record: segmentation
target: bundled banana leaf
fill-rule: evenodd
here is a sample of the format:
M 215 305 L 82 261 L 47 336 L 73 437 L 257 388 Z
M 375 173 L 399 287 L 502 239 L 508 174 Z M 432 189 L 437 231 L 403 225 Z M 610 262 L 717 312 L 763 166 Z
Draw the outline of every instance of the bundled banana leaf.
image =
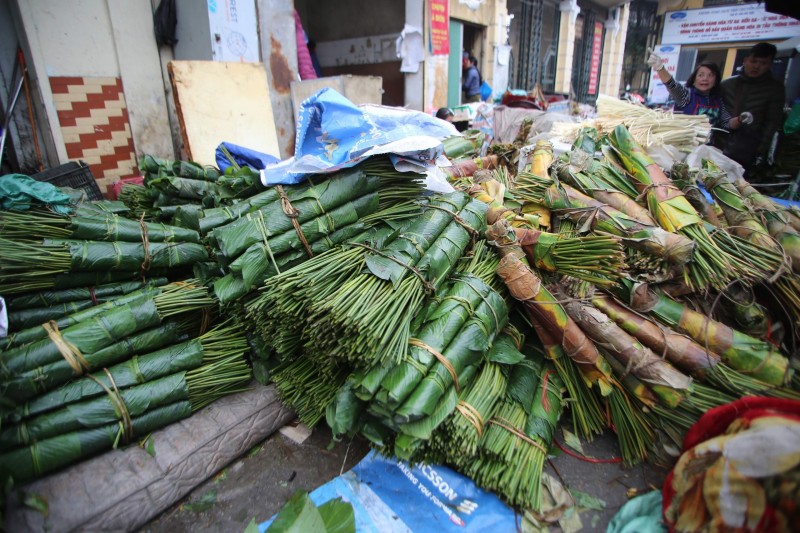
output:
M 464 458 L 458 462 L 465 472 L 479 484 L 495 492 L 515 507 L 536 510 L 541 509 L 541 474 L 563 409 L 562 386 L 557 373 L 541 361 L 528 359 L 524 365 L 517 365 L 509 378 L 508 393 L 493 415 L 486 420 L 485 431 L 481 439 L 479 453 L 475 458 Z
M 156 278 L 149 281 L 134 281 L 109 284 L 86 288 L 64 289 L 57 291 L 47 291 L 19 296 L 7 300 L 9 327 L 10 331 L 15 332 L 54 320 L 103 303 L 108 302 L 147 286 L 159 287 L 168 284 L 167 278 Z M 11 343 L 7 342 L 0 342 L 0 349 L 4 349 Z
M 564 238 L 555 234 L 522 228 L 513 228 L 504 220 L 498 220 L 486 230 L 487 238 L 497 246 L 519 245 L 525 253 L 530 265 L 544 271 L 555 272 L 602 285 L 611 283 L 624 273 L 624 259 L 619 240 L 613 237 L 600 235 L 572 238 Z
M 700 345 L 688 336 L 660 326 L 643 316 L 627 308 L 610 296 L 597 293 L 590 298 L 592 305 L 616 322 L 623 330 L 633 336 L 656 354 L 660 355 L 680 370 L 701 381 L 708 383 L 730 395 L 737 396 L 749 394 L 790 398 L 800 398 L 800 392 L 790 390 L 761 382 L 749 375 L 740 373 L 723 363 L 719 355 Z
M 92 374 L 80 378 L 33 398 L 7 414 L 6 418 L 16 422 L 105 394 L 105 388 L 127 388 L 183 371 L 187 371 L 244 353 L 248 346 L 242 326 L 234 324 L 222 324 L 190 340 L 180 341 L 189 334 L 180 332 L 183 328 L 179 322 L 167 321 L 164 326 L 149 330 L 144 334 L 135 334 L 127 338 L 125 342 L 136 347 L 131 358 Z
M 132 417 L 127 424 L 115 423 L 92 429 L 76 431 L 40 441 L 26 448 L 20 448 L 0 455 L 0 459 L 15 482 L 22 483 L 33 480 L 70 464 L 135 440 L 163 427 L 186 418 L 192 414 L 193 409 L 191 401 L 183 401 L 153 409 L 137 417 Z
M 4 428 L 0 433 L 0 451 L 6 452 L 19 447 L 35 445 L 40 441 L 76 431 L 86 430 L 114 423 L 120 423 L 129 436 L 132 431 L 130 420 L 156 408 L 183 401 L 190 401 L 194 411 L 225 395 L 241 390 L 252 375 L 241 352 L 213 363 L 203 365 L 193 370 L 179 372 L 123 388 L 109 376 L 110 386 L 97 382 L 103 394 L 92 399 L 77 402 Z
M 527 201 L 541 203 L 549 207 L 554 215 L 572 220 L 579 232 L 592 231 L 599 234 L 608 234 L 620 237 L 625 246 L 644 252 L 672 264 L 679 266 L 685 265 L 692 260 L 696 244 L 688 238 L 665 230 L 658 226 L 646 224 L 586 195 L 566 184 L 557 184 L 549 177 L 543 177 L 530 173 L 522 173 L 519 178 L 514 193 Z
M 109 360 L 109 365 L 132 358 L 138 353 L 148 353 L 168 345 L 185 341 L 193 335 L 197 335 L 198 326 L 195 317 L 190 316 L 167 319 L 163 324 L 131 335 L 117 341 L 93 354 L 94 359 L 100 361 Z M 48 365 L 36 371 L 0 382 L 0 397 L 20 396 L 27 399 L 36 398 L 40 393 L 44 397 L 48 391 L 57 388 L 75 378 L 75 371 L 69 362 L 62 360 Z M 8 408 L 3 410 L 3 417 L 13 420 L 18 419 L 20 409 L 24 412 L 24 404 L 12 401 L 7 399 L 5 403 Z
M 268 310 L 285 298 L 296 312 L 298 303 L 307 302 L 294 320 L 314 322 L 314 326 L 304 331 L 308 338 L 306 345 L 321 353 L 341 360 L 360 361 L 399 361 L 407 349 L 411 322 L 428 292 L 435 291 L 453 269 L 473 239 L 485 224 L 485 205 L 462 193 L 430 197 L 422 202 L 423 213 L 397 230 L 379 247 L 360 244 L 350 248 L 336 249 L 316 257 L 283 275 L 272 277 L 266 282 L 266 290 L 249 306 L 256 322 L 266 322 L 265 317 L 258 317 L 259 309 Z
M 117 341 L 138 332 L 161 325 L 164 318 L 208 307 L 216 302 L 208 294 L 206 289 L 188 282 L 172 284 L 156 289 L 158 293 L 145 294 L 88 319 L 73 324 L 60 331 L 54 323 L 44 325 L 48 338 L 0 353 L 0 371 L 4 378 L 0 386 L 3 395 L 14 401 L 23 401 L 63 383 L 73 376 L 79 376 L 89 371 L 121 361 L 126 357 L 126 343 Z
M 616 287 L 616 292 L 636 311 L 654 316 L 661 322 L 679 332 L 690 336 L 696 343 L 719 356 L 725 364 L 741 373 L 773 386 L 784 386 L 791 383 L 794 371 L 789 366 L 788 359 L 773 345 L 746 335 L 685 306 L 656 291 L 652 290 L 645 284 L 637 285 L 630 281 Z
M 218 250 L 217 261 L 230 273 L 215 283 L 215 291 L 223 304 L 242 296 L 261 284 L 267 278 L 300 263 L 337 245 L 352 239 L 379 221 L 408 217 L 419 211 L 414 202 L 422 190 L 417 174 L 407 175 L 397 173 L 387 160 L 367 161 L 358 167 L 342 171 L 317 183 L 311 179 L 301 185 L 283 187 L 279 186 L 259 194 L 246 204 L 250 207 L 234 207 L 226 211 L 209 213 L 212 221 L 207 227 L 215 226 L 208 239 Z
M 102 314 L 113 308 L 141 299 L 145 295 L 153 296 L 160 293 L 160 289 L 153 285 L 149 285 L 142 288 L 120 296 L 102 304 L 60 318 L 54 321 L 55 327 L 62 329 L 82 321 L 87 320 Z M 18 347 L 48 337 L 47 331 L 39 325 L 12 334 L 8 337 L 0 340 L 0 349 L 5 350 Z
M 43 415 L 25 422 L 26 427 L 16 426 L 3 431 L 3 440 L 10 446 L 34 441 L 28 446 L 14 449 L 0 455 L 0 459 L 16 482 L 29 481 L 98 452 L 130 443 L 137 438 L 189 416 L 195 411 L 226 395 L 243 390 L 251 375 L 250 370 L 240 353 L 194 369 L 125 389 L 104 387 L 106 396 L 71 405 L 62 410 Z M 171 399 L 178 400 L 167 404 Z
M 618 125 L 608 137 L 609 142 L 626 170 L 635 182 L 638 191 L 646 196 L 648 209 L 665 230 L 682 234 L 695 242 L 697 246 L 693 258 L 684 272 L 685 283 L 696 290 L 701 290 L 709 286 L 723 288 L 735 274 L 727 255 L 714 244 L 703 225 L 702 220 L 682 193 L 634 140 L 624 126 Z
M 153 242 L 166 242 L 199 243 L 199 234 L 193 230 L 153 222 L 133 221 L 111 213 L 73 216 L 61 215 L 53 212 L 36 210 L 24 212 L 12 211 L 0 211 L 0 230 L 5 238 L 17 240 L 44 239 L 57 239 L 95 241 L 117 241 L 139 243 L 144 241 Z
M 139 168 L 146 180 L 156 179 L 171 176 L 180 176 L 189 179 L 208 181 L 214 182 L 219 178 L 221 174 L 219 170 L 211 166 L 203 166 L 195 162 L 189 161 L 174 161 L 146 154 L 140 159 Z

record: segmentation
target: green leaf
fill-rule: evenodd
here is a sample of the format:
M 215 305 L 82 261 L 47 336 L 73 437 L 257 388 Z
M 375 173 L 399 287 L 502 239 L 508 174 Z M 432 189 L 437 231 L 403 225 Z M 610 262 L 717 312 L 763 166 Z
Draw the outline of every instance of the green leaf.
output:
M 495 339 L 493 346 L 488 355 L 490 362 L 513 365 L 518 363 L 525 359 L 525 356 L 517 350 L 511 338 L 506 335 L 502 335 Z
M 527 414 L 530 414 L 530 410 L 539 380 L 539 372 L 542 365 L 536 365 L 527 360 L 514 367 L 508 379 L 507 394 L 524 407 Z
M 255 519 L 254 517 L 250 522 L 245 529 L 243 533 L 259 533 L 259 529 Z
M 573 489 L 568 489 L 574 499 L 576 504 L 579 508 L 588 509 L 599 511 L 603 511 L 606 507 L 606 503 L 605 501 L 590 495 L 584 492 Z
M 580 440 L 577 436 L 566 429 L 562 427 L 563 436 L 564 434 L 565 443 L 572 448 L 580 453 L 580 454 L 585 456 Z
M 49 505 L 48 500 L 44 497 L 40 495 L 35 493 L 31 493 L 26 497 L 24 501 L 24 505 L 29 508 L 33 509 L 39 512 L 46 518 L 49 514 Z
M 290 533 L 325 532 L 325 524 L 318 510 L 309 497 L 307 492 L 301 489 L 296 492 L 283 507 L 265 533 Z
M 353 507 L 349 502 L 344 502 L 341 497 L 330 500 L 317 508 L 325 524 L 327 533 L 355 533 L 355 517 Z
M 191 511 L 198 512 L 202 512 L 209 509 L 216 503 L 217 493 L 217 489 L 212 489 L 199 498 L 197 501 L 183 505 L 183 508 Z
M 152 436 L 148 436 L 143 443 L 144 450 L 152 457 L 156 457 L 155 445 L 154 440 Z

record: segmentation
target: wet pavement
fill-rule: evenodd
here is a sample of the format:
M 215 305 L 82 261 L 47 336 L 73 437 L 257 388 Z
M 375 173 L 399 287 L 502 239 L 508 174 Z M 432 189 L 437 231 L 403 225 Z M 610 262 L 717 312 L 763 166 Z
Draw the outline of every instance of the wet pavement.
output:
M 366 441 L 357 438 L 350 441 L 332 442 L 330 430 L 322 422 L 301 444 L 279 431 L 190 493 L 182 502 L 173 506 L 142 529 L 142 533 L 172 533 L 178 531 L 191 531 L 199 533 L 242 532 L 253 519 L 259 524 L 274 515 L 297 489 L 304 489 L 309 492 L 356 465 L 370 451 Z M 561 453 L 547 462 L 545 469 L 569 488 L 581 491 L 603 501 L 606 505 L 603 510 L 580 510 L 578 515 L 584 532 L 605 531 L 607 524 L 629 497 L 660 488 L 667 471 L 644 463 L 630 468 L 617 463 L 593 463 Z M 590 443 L 582 442 L 585 456 L 603 460 L 620 456 L 614 436 L 606 433 Z M 551 531 L 561 531 L 556 525 Z

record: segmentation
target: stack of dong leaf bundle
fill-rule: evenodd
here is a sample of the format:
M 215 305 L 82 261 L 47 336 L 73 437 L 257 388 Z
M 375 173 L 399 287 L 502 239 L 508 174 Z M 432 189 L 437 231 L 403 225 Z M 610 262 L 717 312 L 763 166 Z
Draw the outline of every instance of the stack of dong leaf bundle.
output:
M 551 145 L 544 141 L 537 144 L 530 168 L 516 176 L 511 190 L 494 200 L 509 205 L 490 218 L 487 235 L 503 257 L 497 271 L 524 310 L 567 390 L 574 429 L 587 439 L 603 430 L 608 421 L 617 435 L 624 460 L 631 463 L 647 458 L 671 459 L 666 451 L 680 449 L 683 433 L 707 410 L 747 394 L 799 399 L 796 354 L 791 350 L 797 340 L 798 295 L 795 213 L 758 194 L 745 182 L 729 180 L 711 161 L 693 173 L 680 165 L 670 170 L 671 180 L 631 138 L 624 126 L 619 126 L 601 139 L 594 130 L 584 130 L 571 150 L 554 160 Z M 595 279 L 562 269 L 550 273 L 540 267 L 538 250 L 527 249 L 525 224 L 518 213 L 548 208 L 550 217 L 539 216 L 541 227 L 561 237 L 615 235 L 625 247 L 624 267 L 613 274 L 599 272 Z M 492 175 L 473 176 L 472 190 L 489 194 Z M 703 183 L 716 202 L 711 206 L 698 191 L 697 182 Z M 782 339 L 778 329 L 767 325 L 783 324 Z
M 268 279 L 258 295 L 245 305 L 264 342 L 273 348 L 279 363 L 271 375 L 283 399 L 305 423 L 314 426 L 324 418 L 337 436 L 361 434 L 382 452 L 413 461 L 439 461 L 453 464 L 519 507 L 539 507 L 538 478 L 562 409 L 560 380 L 538 350 L 524 346 L 524 337 L 510 320 L 509 301 L 495 272 L 499 258 L 483 239 L 488 205 L 460 191 L 420 199 L 417 217 L 381 226 Z M 577 240 L 566 240 L 564 249 L 551 241 L 550 248 L 564 254 L 574 265 L 588 267 L 596 259 L 574 251 Z M 616 238 L 593 238 L 611 261 L 622 255 Z M 533 398 L 545 401 L 544 414 Z M 482 468 L 469 471 L 479 458 Z
M 130 208 L 133 217 L 172 223 L 178 225 L 188 225 L 179 221 L 184 219 L 193 220 L 199 210 L 232 204 L 239 199 L 248 197 L 263 189 L 258 171 L 246 166 L 240 166 L 234 163 L 223 172 L 212 166 L 204 166 L 192 161 L 176 161 L 144 155 L 140 161 L 139 168 L 144 179 L 142 185 L 130 184 L 123 185 L 120 191 L 120 200 Z
M 8 303 L 11 330 L 0 342 L 0 462 L 13 482 L 26 482 L 99 452 L 131 442 L 184 417 L 222 396 L 244 388 L 252 375 L 244 355 L 248 345 L 242 327 L 231 323 L 217 324 L 218 302 L 199 281 L 188 277 L 194 264 L 209 259 L 194 230 L 123 218 L 109 211 L 102 202 L 81 204 L 69 215 L 59 215 L 39 207 L 26 212 L 0 211 L 1 242 L 0 291 Z
M 542 503 L 539 478 L 564 408 L 577 434 L 589 439 L 609 428 L 617 434 L 624 462 L 631 464 L 645 459 L 670 461 L 688 427 L 708 409 L 748 394 L 800 399 L 790 348 L 796 340 L 796 274 L 793 270 L 794 214 L 754 195 L 743 182 L 717 190 L 720 171 L 711 164 L 688 176 L 684 168 L 671 169 L 669 179 L 620 126 L 603 138 L 585 130 L 571 151 L 555 160 L 549 142 L 536 145 L 525 171 L 517 174 L 506 168 L 464 176 L 465 164 L 449 173 L 462 192 L 426 197 L 418 217 L 381 225 L 267 279 L 260 293 L 244 305 L 264 344 L 271 346 L 279 362 L 271 374 L 283 399 L 311 427 L 325 419 L 337 437 L 361 433 L 381 452 L 410 460 L 449 463 L 519 508 L 538 509 Z M 776 220 L 761 231 L 739 219 L 725 223 L 719 221 L 757 204 L 762 202 L 755 220 Z M 694 204 L 695 180 L 703 181 L 723 210 L 713 219 L 714 206 Z M 756 325 L 781 322 L 787 330 L 780 341 L 774 328 L 758 331 Z M 714 305 L 724 298 L 735 305 Z

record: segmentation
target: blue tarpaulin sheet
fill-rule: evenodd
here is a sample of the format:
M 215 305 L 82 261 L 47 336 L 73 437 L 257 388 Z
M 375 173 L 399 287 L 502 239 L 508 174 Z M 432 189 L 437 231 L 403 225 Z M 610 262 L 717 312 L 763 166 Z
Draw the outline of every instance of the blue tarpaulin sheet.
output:
M 460 532 L 517 531 L 519 523 L 514 511 L 493 494 L 477 487 L 472 480 L 444 466 L 432 465 L 411 466 L 407 463 L 393 458 L 385 458 L 372 451 L 350 471 L 334 479 L 311 493 L 310 498 L 318 506 L 338 496 L 353 506 L 358 533 L 433 532 L 439 533 Z M 259 525 L 259 531 L 263 533 L 275 517 Z
M 441 141 L 448 137 L 459 134 L 452 124 L 424 113 L 400 108 L 373 105 L 357 106 L 333 89 L 325 88 L 301 103 L 297 121 L 296 147 L 294 157 L 267 167 L 261 172 L 263 185 L 292 184 L 302 182 L 309 174 L 326 173 L 352 166 L 373 155 L 390 154 L 423 165 L 433 166 L 443 152 Z
M 219 169 L 223 172 L 232 165 L 228 157 L 224 152 L 223 147 L 225 148 L 239 166 L 248 166 L 256 170 L 264 169 L 268 165 L 280 162 L 279 158 L 274 156 L 253 150 L 242 146 L 227 142 L 222 142 L 217 148 L 215 152 L 215 158 Z

